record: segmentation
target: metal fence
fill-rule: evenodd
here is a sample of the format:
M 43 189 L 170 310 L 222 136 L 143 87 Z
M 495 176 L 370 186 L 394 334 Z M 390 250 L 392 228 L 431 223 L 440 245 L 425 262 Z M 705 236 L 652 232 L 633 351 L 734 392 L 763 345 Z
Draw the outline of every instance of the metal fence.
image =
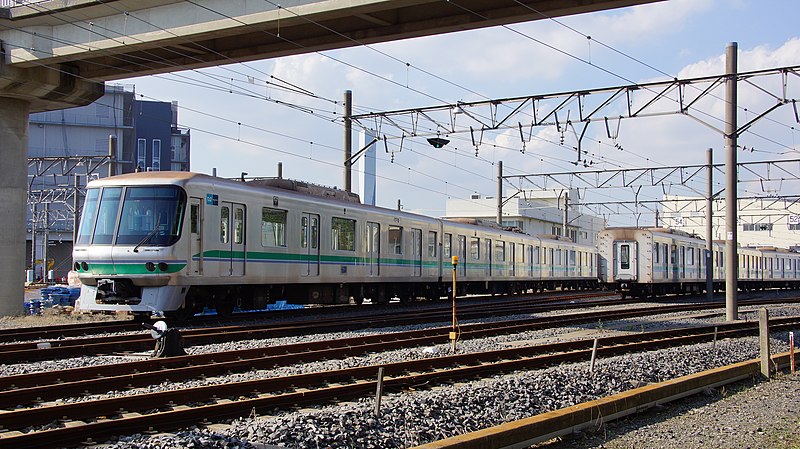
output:
M 0 0 L 0 7 L 4 8 L 8 8 L 12 7 L 35 3 L 40 3 L 49 0 Z

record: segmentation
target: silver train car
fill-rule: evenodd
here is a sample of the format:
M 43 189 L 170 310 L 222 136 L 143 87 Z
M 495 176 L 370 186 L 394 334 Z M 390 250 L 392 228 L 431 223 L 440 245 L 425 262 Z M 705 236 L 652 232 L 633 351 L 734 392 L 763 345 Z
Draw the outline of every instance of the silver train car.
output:
M 624 297 L 628 295 L 642 297 L 674 293 L 700 293 L 706 290 L 706 241 L 679 230 L 663 228 L 607 228 L 598 235 L 598 274 L 601 285 L 617 291 Z M 739 257 L 737 269 L 738 277 L 737 285 L 742 291 L 758 290 L 766 288 L 800 288 L 800 253 L 775 248 L 739 247 L 738 251 Z M 714 291 L 724 290 L 727 262 L 724 255 L 724 242 L 713 242 L 712 275 Z
M 90 182 L 73 253 L 74 268 L 83 284 L 79 301 L 81 309 L 147 314 L 158 311 L 184 318 L 209 306 L 225 316 L 235 308 L 259 309 L 276 300 L 321 304 L 360 302 L 367 298 L 381 304 L 396 296 L 405 301 L 420 297 L 435 298 L 447 295 L 452 281 L 452 256 L 457 256 L 458 293 L 507 293 L 558 288 L 593 288 L 598 284 L 594 248 L 551 237 L 532 236 L 478 223 L 450 221 L 361 204 L 355 194 L 285 179 L 268 179 L 243 182 L 186 172 L 150 172 L 122 175 Z

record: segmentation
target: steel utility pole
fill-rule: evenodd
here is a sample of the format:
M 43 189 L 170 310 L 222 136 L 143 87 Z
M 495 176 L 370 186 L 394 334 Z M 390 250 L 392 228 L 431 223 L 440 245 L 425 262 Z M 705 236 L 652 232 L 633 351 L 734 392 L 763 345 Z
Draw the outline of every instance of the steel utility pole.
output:
M 737 52 L 738 46 L 736 42 L 730 42 L 726 49 L 726 103 L 725 107 L 726 123 L 725 133 L 726 155 L 726 239 L 724 263 L 726 275 L 726 321 L 732 321 L 738 320 L 737 276 L 738 276 L 737 227 L 738 196 L 737 191 L 737 74 Z
M 503 162 L 498 160 L 497 171 L 497 192 L 496 196 L 497 212 L 496 221 L 498 225 L 502 226 L 502 213 L 503 205 L 502 196 L 503 188 L 502 190 L 503 172 Z
M 706 267 L 706 281 L 707 297 L 709 301 L 713 299 L 713 228 L 712 224 L 713 214 L 712 204 L 713 190 L 713 151 L 710 147 L 707 151 L 707 186 L 706 209 L 706 255 L 705 259 Z
M 352 117 L 352 90 L 346 90 L 344 94 L 344 165 L 343 188 L 346 192 L 352 192 Z

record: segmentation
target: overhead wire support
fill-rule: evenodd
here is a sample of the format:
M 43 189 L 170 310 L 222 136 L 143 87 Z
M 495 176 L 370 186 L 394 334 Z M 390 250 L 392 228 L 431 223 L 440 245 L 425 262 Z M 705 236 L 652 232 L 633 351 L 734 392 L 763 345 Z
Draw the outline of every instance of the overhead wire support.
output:
M 569 112 L 573 101 L 577 101 L 578 119 L 571 122 L 589 123 L 594 120 L 608 120 L 608 116 L 601 115 L 603 111 L 615 104 L 625 95 L 624 114 L 614 113 L 611 117 L 616 119 L 640 117 L 650 117 L 681 114 L 688 116 L 721 134 L 723 130 L 692 114 L 693 108 L 698 101 L 712 94 L 713 89 L 723 86 L 727 75 L 714 75 L 694 78 L 668 80 L 611 87 L 487 100 L 450 103 L 431 106 L 358 114 L 352 116 L 353 122 L 363 127 L 368 126 L 368 120 L 383 119 L 397 128 L 397 133 L 385 132 L 391 138 L 399 138 L 402 134 L 423 137 L 429 137 L 444 129 L 451 134 L 468 132 L 471 125 L 475 131 L 491 131 L 518 128 L 519 124 L 529 122 L 533 126 L 556 126 L 561 130 L 562 124 L 558 117 L 558 113 Z M 749 80 L 753 78 L 780 75 L 786 79 L 791 75 L 800 76 L 800 66 L 788 66 L 740 73 L 737 80 Z M 780 106 L 791 103 L 796 109 L 796 99 L 785 98 L 737 130 L 738 134 L 744 132 L 753 124 Z M 588 113 L 584 113 L 588 97 L 604 95 Z M 709 84 L 690 98 L 686 86 Z M 398 117 L 407 117 L 406 121 L 415 123 L 413 131 L 399 124 Z M 421 115 L 432 125 L 426 131 L 417 123 Z M 453 114 L 461 114 L 472 119 L 459 124 L 454 118 Z M 650 95 L 643 104 L 635 107 L 637 95 Z M 502 116 L 498 116 L 499 105 L 510 106 L 510 111 Z M 533 114 L 524 113 L 527 118 L 520 117 L 530 103 Z M 776 98 L 783 97 L 761 88 L 759 89 Z M 670 97 L 674 91 L 677 98 Z M 556 104 L 545 104 L 554 100 Z M 675 105 L 667 108 L 663 104 Z M 446 114 L 446 118 L 439 115 Z

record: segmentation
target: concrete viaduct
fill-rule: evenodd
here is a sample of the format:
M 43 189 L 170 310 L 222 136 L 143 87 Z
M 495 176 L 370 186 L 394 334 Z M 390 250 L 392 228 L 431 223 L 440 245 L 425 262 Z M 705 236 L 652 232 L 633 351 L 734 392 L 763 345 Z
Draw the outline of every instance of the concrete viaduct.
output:
M 5 221 L 0 236 L 0 316 L 21 314 L 25 260 L 25 219 L 29 113 L 89 104 L 104 93 L 104 81 L 304 53 L 597 11 L 648 3 L 660 0 L 259 0 L 32 0 L 25 2 L 0 0 L 0 171 L 0 213 Z

